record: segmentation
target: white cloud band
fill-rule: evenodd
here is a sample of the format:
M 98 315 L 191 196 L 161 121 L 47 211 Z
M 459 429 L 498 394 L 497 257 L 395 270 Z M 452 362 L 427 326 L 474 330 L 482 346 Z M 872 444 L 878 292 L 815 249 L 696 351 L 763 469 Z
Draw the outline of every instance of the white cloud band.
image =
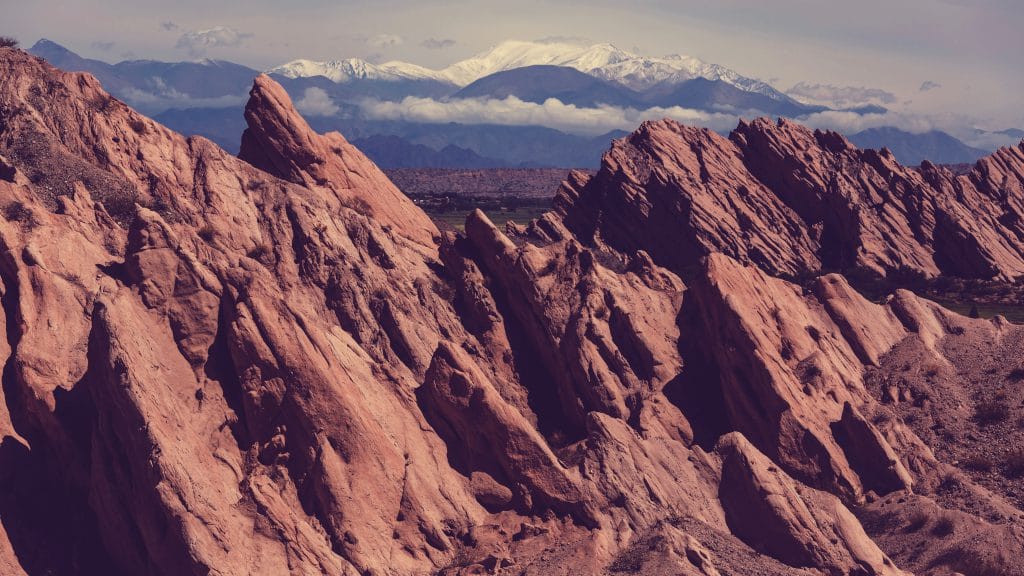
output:
M 551 98 L 542 103 L 527 102 L 511 96 L 503 99 L 478 98 L 443 101 L 428 98 L 408 97 L 398 102 L 381 101 L 369 99 L 361 102 L 360 107 L 365 115 L 375 120 L 399 120 L 422 123 L 447 123 L 545 126 L 573 133 L 598 135 L 616 129 L 631 130 L 645 120 L 669 117 L 685 123 L 704 126 L 717 130 L 726 130 L 735 126 L 738 117 L 733 114 L 713 113 L 678 107 L 657 107 L 641 110 L 608 106 L 583 108 Z

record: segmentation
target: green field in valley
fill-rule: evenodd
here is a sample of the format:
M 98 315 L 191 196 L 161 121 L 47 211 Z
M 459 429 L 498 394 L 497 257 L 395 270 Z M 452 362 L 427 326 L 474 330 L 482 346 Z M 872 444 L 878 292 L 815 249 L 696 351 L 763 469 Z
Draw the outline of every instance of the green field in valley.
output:
M 501 227 L 508 221 L 512 221 L 518 224 L 526 224 L 551 208 L 540 206 L 530 206 L 528 207 L 504 208 L 484 208 L 483 211 L 496 226 Z M 427 209 L 427 214 L 440 226 L 450 226 L 460 231 L 464 230 L 466 216 L 473 210 L 448 210 L 441 212 L 433 212 Z
M 990 318 L 999 315 L 1003 316 L 1012 323 L 1019 324 L 1024 324 L 1024 305 L 1009 304 L 1003 303 L 976 303 L 979 318 Z M 976 305 L 971 302 L 961 302 L 945 300 L 936 300 L 939 304 L 953 311 L 966 316 L 969 315 L 972 308 Z

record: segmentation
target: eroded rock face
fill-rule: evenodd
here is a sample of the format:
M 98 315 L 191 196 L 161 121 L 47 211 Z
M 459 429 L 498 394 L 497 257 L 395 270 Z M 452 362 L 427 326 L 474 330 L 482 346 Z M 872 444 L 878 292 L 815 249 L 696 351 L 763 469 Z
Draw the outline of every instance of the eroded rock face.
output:
M 940 493 L 953 471 L 865 385 L 865 374 L 889 371 L 894 350 L 908 348 L 966 374 L 974 369 L 946 345 L 970 321 L 1007 338 L 1017 333 L 1005 323 L 963 319 L 903 291 L 882 305 L 865 300 L 839 275 L 822 276 L 807 290 L 770 275 L 818 269 L 833 257 L 821 239 L 841 237 L 865 267 L 915 266 L 937 273 L 945 250 L 920 238 L 994 226 L 970 215 L 1003 194 L 1003 210 L 1020 204 L 1018 154 L 997 153 L 965 180 L 926 165 L 919 174 L 891 165 L 938 215 L 895 257 L 871 238 L 903 233 L 888 199 L 874 212 L 846 212 L 826 185 L 811 216 L 780 195 L 753 155 L 780 154 L 793 164 L 786 190 L 803 195 L 819 175 L 859 159 L 858 194 L 868 195 L 886 160 L 790 125 L 743 125 L 730 140 L 671 124 L 651 124 L 613 148 L 601 173 L 588 183 L 577 173 L 564 186 L 558 209 L 523 228 L 498 229 L 480 212 L 468 217 L 465 234 L 443 233 L 339 134 L 316 135 L 269 77 L 254 80 L 240 160 L 200 138 L 183 139 L 110 99 L 90 76 L 62 73 L 16 50 L 0 49 L 0 284 L 3 378 L 0 400 L 0 570 L 5 574 L 476 574 L 481 573 L 900 574 L 902 569 L 960 568 L 955 557 L 905 554 L 897 523 L 859 521 L 935 509 L 985 542 L 1001 542 L 993 564 L 1014 574 L 1009 558 L 1024 549 L 1019 530 L 978 519 L 975 510 L 999 510 L 1005 520 L 1020 512 L 1000 496 L 957 476 L 972 499 L 961 507 Z M 1013 272 L 1013 231 L 1003 228 L 1004 251 L 978 235 L 977 262 L 1001 275 Z M 962 211 L 928 194 L 941 183 L 962 191 Z M 814 156 L 817 145 L 831 156 L 802 163 L 793 141 Z M 828 227 L 860 217 L 852 236 Z
M 435 246 L 438 231 L 428 217 L 405 197 L 369 159 L 336 132 L 323 135 L 316 134 L 295 110 L 289 97 L 282 87 L 265 75 L 260 75 L 255 80 L 245 112 L 245 117 L 249 127 L 243 134 L 239 157 L 259 168 L 282 179 L 311 188 L 324 189 L 335 195 L 340 203 L 370 215 L 383 226 L 391 227 L 400 235 L 416 242 L 427 248 Z
M 1013 279 L 1024 273 L 1024 249 L 1019 192 L 1024 184 L 1024 145 L 999 151 L 962 177 L 926 162 L 918 171 L 899 165 L 888 151 L 858 150 L 837 133 L 810 130 L 789 120 L 742 122 L 727 140 L 708 130 L 686 127 L 669 120 L 645 123 L 635 133 L 615 143 L 595 177 L 578 174 L 565 183 L 556 204 L 571 229 L 581 236 L 627 250 L 646 249 L 658 263 L 675 270 L 695 265 L 700 257 L 716 251 L 776 274 L 797 275 L 825 270 L 861 270 L 877 275 L 912 272 L 931 277 L 941 274 L 971 277 Z
M 824 568 L 827 572 L 893 575 L 902 574 L 867 535 L 852 513 L 833 496 L 800 486 L 778 469 L 739 434 L 732 433 L 722 438 L 717 449 L 723 459 L 723 467 L 720 494 L 732 532 L 759 550 L 767 553 L 791 565 Z

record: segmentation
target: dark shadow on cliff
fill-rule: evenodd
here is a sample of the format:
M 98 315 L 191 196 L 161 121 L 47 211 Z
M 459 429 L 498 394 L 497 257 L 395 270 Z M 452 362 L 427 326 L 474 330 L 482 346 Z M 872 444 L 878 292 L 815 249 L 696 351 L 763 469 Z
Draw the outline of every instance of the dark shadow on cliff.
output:
M 701 345 L 705 340 L 700 319 L 699 302 L 689 290 L 685 295 L 677 322 L 680 329 L 679 351 L 684 363 L 683 371 L 665 385 L 663 391 L 666 397 L 679 408 L 693 428 L 694 440 L 704 451 L 713 451 L 719 437 L 732 430 L 722 391 L 721 380 L 718 367 L 712 357 Z

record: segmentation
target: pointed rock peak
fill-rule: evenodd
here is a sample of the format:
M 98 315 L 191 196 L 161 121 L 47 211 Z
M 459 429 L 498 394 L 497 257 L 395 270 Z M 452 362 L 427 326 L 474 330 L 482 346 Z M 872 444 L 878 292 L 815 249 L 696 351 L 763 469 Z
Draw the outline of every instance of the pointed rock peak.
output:
M 846 152 L 855 148 L 843 135 L 837 132 L 830 130 L 823 131 L 819 130 L 815 130 L 814 135 L 820 145 L 825 149 L 834 153 L 841 153 Z
M 686 125 L 671 119 L 666 118 L 658 121 L 646 121 L 628 138 L 634 146 L 646 147 L 645 144 L 652 144 L 672 148 L 677 147 L 680 139 L 688 144 L 706 143 L 710 141 L 724 141 L 718 134 L 707 128 Z
M 688 126 L 669 118 L 665 118 L 660 120 L 651 120 L 643 122 L 636 132 L 639 134 L 651 134 L 666 133 L 679 134 L 693 132 L 699 132 L 707 129 L 694 126 Z
M 264 73 L 255 78 L 244 114 L 248 127 L 243 134 L 239 157 L 259 168 L 283 179 L 300 184 L 307 183 L 307 173 L 313 165 L 324 162 L 324 151 L 317 135 L 299 113 L 284 88 Z
M 819 145 L 815 133 L 810 129 L 803 125 L 781 117 L 776 120 L 765 117 L 759 117 L 747 123 L 740 123 L 728 137 L 742 149 L 757 148 L 764 146 L 771 148 L 794 148 L 804 150 Z M 829 138 L 830 145 L 840 148 L 843 144 Z
M 431 250 L 436 250 L 434 239 L 439 236 L 436 226 L 413 202 L 394 186 L 377 166 L 336 132 L 321 135 L 315 132 L 303 118 L 282 86 L 264 73 L 255 78 L 244 114 L 248 127 L 242 136 L 239 158 L 262 170 L 287 181 L 308 187 L 332 191 L 340 203 L 394 228 L 397 233 Z

